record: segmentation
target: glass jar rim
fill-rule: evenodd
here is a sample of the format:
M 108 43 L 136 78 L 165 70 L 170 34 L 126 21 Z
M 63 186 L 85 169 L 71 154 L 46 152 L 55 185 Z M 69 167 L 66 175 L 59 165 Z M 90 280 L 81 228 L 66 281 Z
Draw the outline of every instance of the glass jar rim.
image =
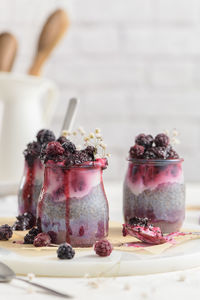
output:
M 130 162 L 131 162 L 137 165 L 143 164 L 152 165 L 159 165 L 174 164 L 181 163 L 185 160 L 183 158 L 175 159 L 132 159 L 128 158 L 127 161 Z
M 64 170 L 77 169 L 95 169 L 99 168 L 102 169 L 106 169 L 107 166 L 106 165 L 102 165 L 101 162 L 95 161 L 87 161 L 83 163 L 74 165 L 67 166 L 62 163 L 63 162 L 57 162 L 49 161 L 45 163 L 45 167 L 50 168 L 60 168 Z

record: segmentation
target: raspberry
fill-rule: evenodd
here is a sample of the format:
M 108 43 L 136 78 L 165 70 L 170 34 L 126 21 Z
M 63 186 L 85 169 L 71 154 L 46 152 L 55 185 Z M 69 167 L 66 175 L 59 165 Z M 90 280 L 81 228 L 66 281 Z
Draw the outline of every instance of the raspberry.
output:
M 40 232 L 38 228 L 34 228 L 34 227 L 25 235 L 24 240 L 24 244 L 33 244 L 34 240 L 34 239 Z
M 136 144 L 145 147 L 143 148 L 148 148 L 152 147 L 154 140 L 152 136 L 150 135 L 140 134 L 136 137 L 135 142 Z
M 143 218 L 135 217 L 131 217 L 133 218 L 129 219 L 129 224 L 133 226 L 133 225 L 137 226 L 135 225 L 142 226 L 146 226 L 144 227 L 148 226 L 148 222 L 149 222 L 148 218 Z
M 158 134 L 155 138 L 155 145 L 158 147 L 167 147 L 169 143 L 169 141 L 170 141 L 168 136 L 166 134 L 160 133 L 162 134 Z
M 61 145 L 64 144 L 67 140 L 67 138 L 65 136 L 61 136 L 57 139 L 57 143 L 58 141 Z
M 156 149 L 152 147 L 153 148 L 149 148 L 146 152 L 145 150 L 144 157 L 146 159 L 156 159 L 157 157 L 154 150 Z
M 34 242 L 33 243 L 35 247 L 42 247 L 49 246 L 51 243 L 51 239 L 49 234 L 45 233 L 40 233 L 34 238 Z
M 13 233 L 12 228 L 7 224 L 0 226 L 0 240 L 7 240 L 11 238 Z
M 63 149 L 64 147 L 65 152 L 75 153 L 76 149 L 76 147 L 70 140 L 66 139 L 66 140 L 62 145 Z
M 35 159 L 39 157 L 41 148 L 41 145 L 37 142 L 33 141 L 33 142 L 28 144 L 26 149 L 25 149 L 23 153 L 25 157 L 25 159 L 28 163 L 29 166 L 32 166 Z
M 17 220 L 14 224 L 13 226 L 13 230 L 21 231 L 26 230 L 32 228 L 35 224 L 36 221 L 34 216 L 29 212 L 27 212 L 22 215 L 16 216 Z
M 111 254 L 113 248 L 112 247 L 112 246 L 108 240 L 99 240 L 101 241 L 97 241 L 94 246 L 94 250 L 96 253 L 98 255 L 103 257 L 108 256 Z
M 67 243 L 64 243 L 60 245 L 57 251 L 57 257 L 60 259 L 72 259 L 74 257 L 75 253 L 75 252 L 71 245 Z
M 129 153 L 131 158 L 143 158 L 143 156 L 145 148 L 142 146 L 136 144 L 136 146 L 135 144 L 132 148 L 131 146 Z
M 56 139 L 54 133 L 52 131 L 45 129 L 43 129 L 38 132 L 36 138 L 37 136 L 37 140 L 40 144 L 44 144 L 44 143 L 46 144 L 52 141 L 56 141 L 54 140 Z
M 179 157 L 179 156 L 174 149 L 170 146 L 167 150 L 167 159 L 178 159 Z
M 167 152 L 165 147 L 155 147 L 154 150 L 154 152 L 157 158 L 164 159 L 166 159 L 167 153 L 165 152 Z

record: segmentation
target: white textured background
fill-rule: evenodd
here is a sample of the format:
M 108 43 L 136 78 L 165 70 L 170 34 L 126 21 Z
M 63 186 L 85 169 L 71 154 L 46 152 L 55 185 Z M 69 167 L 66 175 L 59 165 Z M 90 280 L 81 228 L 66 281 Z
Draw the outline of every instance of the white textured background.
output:
M 137 133 L 143 132 L 156 134 L 167 128 L 177 128 L 181 135 L 181 144 L 178 149 L 185 159 L 185 171 L 186 179 L 190 181 L 200 181 L 200 175 L 200 31 L 200 1 L 196 0 L 34 0 L 0 0 L 0 31 L 8 30 L 16 34 L 20 46 L 16 63 L 14 68 L 16 72 L 25 72 L 30 65 L 40 30 L 46 18 L 53 9 L 60 7 L 66 7 L 70 15 L 71 21 L 71 27 L 67 34 L 56 49 L 45 66 L 43 75 L 56 81 L 61 90 L 60 104 L 56 110 L 52 128 L 58 131 L 63 121 L 63 114 L 67 105 L 67 99 L 73 96 L 80 97 L 81 103 L 76 124 L 91 130 L 95 127 L 100 127 L 104 133 L 105 141 L 109 146 L 109 150 L 112 154 L 110 166 L 105 175 L 109 179 L 122 179 L 126 165 L 125 159 L 128 149 Z

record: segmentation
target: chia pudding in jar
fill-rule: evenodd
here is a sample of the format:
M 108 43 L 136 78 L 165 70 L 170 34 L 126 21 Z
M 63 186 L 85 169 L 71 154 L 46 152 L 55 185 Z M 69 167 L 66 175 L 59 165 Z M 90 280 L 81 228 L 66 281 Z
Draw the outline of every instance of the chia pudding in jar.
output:
M 169 233 L 178 231 L 181 227 L 185 217 L 185 189 L 182 165 L 183 161 L 172 147 L 168 136 L 164 134 L 159 134 L 154 138 L 150 135 L 141 134 L 136 137 L 134 146 L 130 148 L 128 162 L 128 169 L 125 177 L 123 193 L 123 209 L 125 222 L 128 223 L 131 218 L 135 217 L 144 218 L 148 218 L 153 225 L 161 228 L 163 233 Z
M 105 237 L 108 235 L 108 224 L 109 218 L 108 203 L 104 189 L 102 177 L 103 170 L 107 168 L 107 157 L 96 158 L 97 148 L 87 143 L 82 150 L 77 150 L 75 145 L 68 139 L 63 136 L 56 142 L 49 143 L 46 148 L 46 152 L 43 157 L 45 165 L 44 180 L 42 190 L 38 204 L 37 213 L 37 222 L 38 226 L 42 232 L 49 232 L 54 242 L 58 244 L 65 242 L 69 243 L 74 247 L 88 247 L 93 245 L 96 241 Z
M 43 182 L 44 174 L 44 166 L 40 158 L 41 149 L 45 148 L 48 142 L 55 140 L 55 136 L 52 131 L 43 129 L 38 132 L 37 137 L 37 141 L 34 141 L 28 144 L 26 149 L 24 151 L 25 162 L 24 167 L 24 171 L 20 185 L 18 196 L 18 210 L 20 215 L 21 215 L 27 212 L 31 213 L 36 217 L 37 204 L 42 186 Z

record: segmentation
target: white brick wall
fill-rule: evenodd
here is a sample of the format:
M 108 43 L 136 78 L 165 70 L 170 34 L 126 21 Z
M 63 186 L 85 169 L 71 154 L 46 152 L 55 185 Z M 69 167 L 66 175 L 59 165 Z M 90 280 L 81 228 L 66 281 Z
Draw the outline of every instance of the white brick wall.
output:
M 29 67 L 35 48 L 38 35 L 45 19 L 51 11 L 58 7 L 64 7 L 69 11 L 71 20 L 70 30 L 51 56 L 44 69 L 44 75 L 56 81 L 61 90 L 61 97 L 52 124 L 52 128 L 59 132 L 68 99 L 73 96 L 80 97 L 81 103 L 76 122 L 77 127 L 80 123 L 88 130 L 98 127 L 102 128 L 109 150 L 113 155 L 109 168 L 105 173 L 105 178 L 122 180 L 126 166 L 125 158 L 129 147 L 133 142 L 135 135 L 140 132 L 144 132 L 156 134 L 166 128 L 176 128 L 180 131 L 182 144 L 177 147 L 185 158 L 185 174 L 187 180 L 200 181 L 200 175 L 200 71 L 200 2 L 196 0 L 44 0 L 0 0 L 0 31 L 9 30 L 16 34 L 20 46 L 16 63 L 14 68 L 16 72 L 25 72 Z

